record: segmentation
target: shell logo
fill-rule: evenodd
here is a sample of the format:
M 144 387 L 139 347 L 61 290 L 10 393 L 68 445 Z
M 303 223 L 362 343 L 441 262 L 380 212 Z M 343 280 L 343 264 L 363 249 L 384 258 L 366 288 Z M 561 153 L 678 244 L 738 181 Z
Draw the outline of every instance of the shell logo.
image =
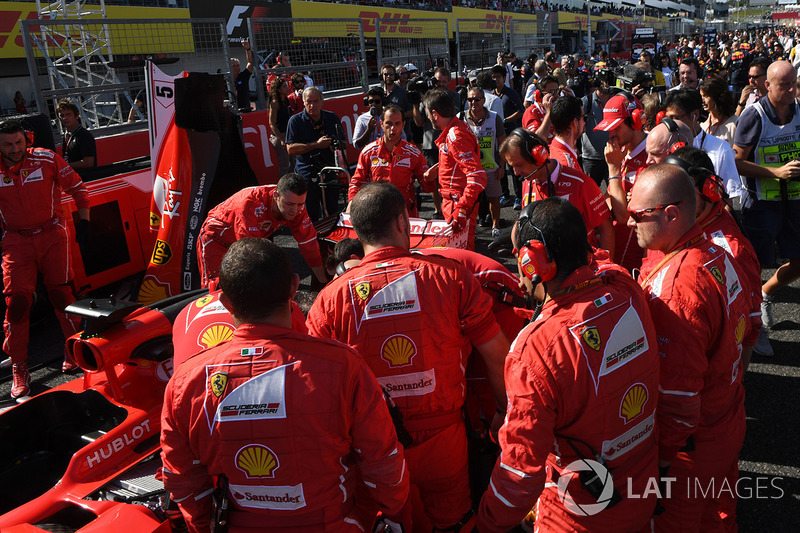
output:
M 404 335 L 396 335 L 387 339 L 383 344 L 381 350 L 381 358 L 388 362 L 390 367 L 397 367 L 406 366 L 411 364 L 411 359 L 416 355 L 417 351 L 415 344 L 410 338 Z
M 267 447 L 262 445 L 253 444 L 240 448 L 235 457 L 235 461 L 236 467 L 244 473 L 248 479 L 257 478 L 273 478 L 275 470 L 279 468 L 279 462 L 275 453 Z
M 166 286 L 151 278 L 147 278 L 142 284 L 138 296 L 138 302 L 144 305 L 148 305 L 164 299 L 170 296 Z
M 746 327 L 746 321 L 744 315 L 741 315 L 737 323 L 735 331 L 735 337 L 737 344 L 741 344 L 745 333 Z
M 197 308 L 201 308 L 205 306 L 209 303 L 215 298 L 212 296 L 208 295 L 198 299 L 195 303 L 195 304 Z
M 223 324 L 215 324 L 208 327 L 199 335 L 198 344 L 205 349 L 211 348 L 229 340 L 233 337 L 233 330 L 230 326 Z
M 621 403 L 619 416 L 624 419 L 626 424 L 630 422 L 641 414 L 644 406 L 647 402 L 649 396 L 647 388 L 641 383 L 636 383 L 629 388 L 624 395 Z

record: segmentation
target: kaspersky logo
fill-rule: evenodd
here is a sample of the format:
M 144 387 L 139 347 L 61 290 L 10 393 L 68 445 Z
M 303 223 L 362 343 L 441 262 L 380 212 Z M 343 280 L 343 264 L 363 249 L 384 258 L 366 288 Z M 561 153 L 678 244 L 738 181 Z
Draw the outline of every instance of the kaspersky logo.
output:
M 256 444 L 251 444 L 240 449 L 235 456 L 235 466 L 244 473 L 248 479 L 259 478 L 274 478 L 274 473 L 279 467 L 279 462 L 277 456 L 272 450 L 265 446 Z

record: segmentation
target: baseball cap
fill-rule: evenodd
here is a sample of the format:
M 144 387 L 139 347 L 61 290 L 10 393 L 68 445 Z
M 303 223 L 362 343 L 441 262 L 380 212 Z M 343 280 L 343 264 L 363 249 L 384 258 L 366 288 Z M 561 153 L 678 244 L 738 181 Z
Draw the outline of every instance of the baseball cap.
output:
M 603 111 L 603 120 L 593 129 L 596 131 L 609 131 L 615 128 L 626 118 L 630 116 L 628 109 L 629 103 L 628 99 L 621 95 L 616 95 L 609 99 L 605 105 Z
M 414 71 L 418 71 L 417 67 L 414 65 L 410 63 L 407 64 L 403 66 L 410 72 Z

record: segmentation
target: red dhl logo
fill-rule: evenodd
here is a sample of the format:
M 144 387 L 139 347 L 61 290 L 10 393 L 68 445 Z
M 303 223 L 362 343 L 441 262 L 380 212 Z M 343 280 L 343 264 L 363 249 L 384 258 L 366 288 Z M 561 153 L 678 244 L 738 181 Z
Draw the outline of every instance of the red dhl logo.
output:
M 358 16 L 362 20 L 363 26 L 363 30 L 365 34 L 376 32 L 375 19 L 392 19 L 390 20 L 383 20 L 380 25 L 380 30 L 381 34 L 423 34 L 423 27 L 409 24 L 410 14 L 406 14 L 389 12 L 382 13 L 374 11 L 361 11 Z M 358 31 L 357 25 L 348 25 L 347 32 L 354 32 Z
M 510 15 L 500 16 L 489 14 L 487 14 L 485 23 L 479 25 L 479 30 L 502 30 L 504 26 L 506 27 L 510 27 L 510 23 L 513 17 Z

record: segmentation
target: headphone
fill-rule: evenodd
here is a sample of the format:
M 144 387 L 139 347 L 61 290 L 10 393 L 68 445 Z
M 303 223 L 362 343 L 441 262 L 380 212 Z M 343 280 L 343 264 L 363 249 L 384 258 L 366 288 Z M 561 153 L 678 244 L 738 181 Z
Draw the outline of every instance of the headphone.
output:
M 549 147 L 539 138 L 523 128 L 516 128 L 508 135 L 514 135 L 521 138 L 525 143 L 525 149 L 521 151 L 526 159 L 540 167 L 546 163 L 549 158 Z
M 542 231 L 530 222 L 530 218 L 539 202 L 537 201 L 527 205 L 520 215 L 518 225 L 518 231 L 525 223 L 537 232 L 542 240 L 530 240 L 519 249 L 517 257 L 521 270 L 527 279 L 531 280 L 534 285 L 552 280 L 555 276 L 557 271 L 557 265 L 552 259 L 551 255 L 547 247 Z
M 686 161 L 673 155 L 671 155 L 664 159 L 664 163 L 675 165 L 684 169 L 692 178 L 701 196 L 708 201 L 714 203 L 721 201 L 722 199 L 723 182 L 721 178 L 705 168 L 692 166 Z
M 663 123 L 667 127 L 670 134 L 670 139 L 679 132 L 679 128 L 676 122 L 672 118 L 668 117 L 664 114 L 659 120 L 657 114 L 657 125 Z M 670 144 L 669 153 L 672 154 L 679 149 L 687 146 L 686 142 L 682 141 L 677 141 Z M 661 111 L 659 115 L 666 112 Z M 677 160 L 680 158 L 672 158 Z M 679 164 L 674 162 L 671 164 Z
M 627 101 L 627 105 L 626 109 L 632 121 L 632 129 L 637 130 L 642 130 L 647 122 L 647 117 L 638 100 L 633 94 L 625 90 L 618 90 L 615 95 L 622 95 Z

